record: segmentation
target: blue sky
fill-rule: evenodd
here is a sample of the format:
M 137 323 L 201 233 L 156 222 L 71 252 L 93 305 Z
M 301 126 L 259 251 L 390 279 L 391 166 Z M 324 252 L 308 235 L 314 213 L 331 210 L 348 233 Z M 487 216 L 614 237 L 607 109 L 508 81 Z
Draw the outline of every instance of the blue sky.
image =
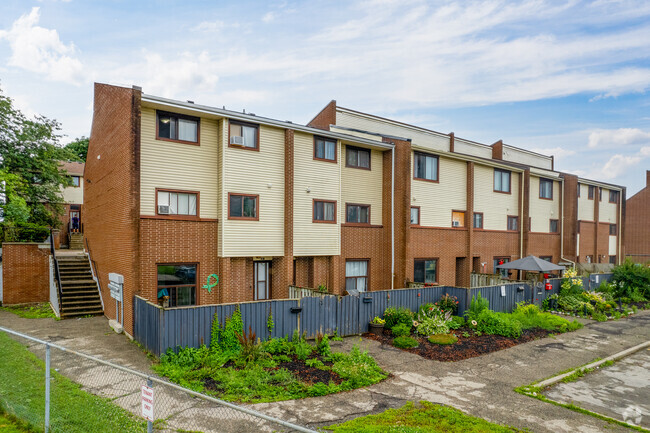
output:
M 62 141 L 90 133 L 93 81 L 140 86 L 147 93 L 251 112 L 283 120 L 306 123 L 332 98 L 344 106 L 489 144 L 501 139 L 509 144 L 556 156 L 556 169 L 628 187 L 628 196 L 645 186 L 645 172 L 650 166 L 650 2 L 617 0 L 443 1 L 244 1 L 162 1 L 3 0 L 0 10 L 0 87 L 27 114 L 37 113 L 59 120 L 67 137 Z

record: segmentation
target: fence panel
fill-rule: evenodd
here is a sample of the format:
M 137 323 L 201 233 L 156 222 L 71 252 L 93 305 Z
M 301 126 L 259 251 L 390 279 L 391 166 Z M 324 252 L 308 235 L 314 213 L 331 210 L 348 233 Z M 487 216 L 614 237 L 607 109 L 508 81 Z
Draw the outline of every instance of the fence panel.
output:
M 274 326 L 271 336 L 274 338 L 292 337 L 294 330 L 298 329 L 298 314 L 291 312 L 291 308 L 297 308 L 299 305 L 299 301 L 295 300 L 277 300 L 275 301 L 271 301 L 271 307 L 273 316 Z
M 360 325 L 360 318 L 359 297 L 355 296 L 346 296 L 339 299 L 339 313 L 337 319 L 337 332 L 339 336 L 350 335 L 355 335 L 366 331 L 362 331 Z
M 149 304 L 146 300 L 136 296 L 134 300 L 135 319 L 134 324 L 134 338 L 149 351 L 157 355 L 161 355 L 161 339 L 162 333 L 160 319 L 162 310 L 153 305 Z

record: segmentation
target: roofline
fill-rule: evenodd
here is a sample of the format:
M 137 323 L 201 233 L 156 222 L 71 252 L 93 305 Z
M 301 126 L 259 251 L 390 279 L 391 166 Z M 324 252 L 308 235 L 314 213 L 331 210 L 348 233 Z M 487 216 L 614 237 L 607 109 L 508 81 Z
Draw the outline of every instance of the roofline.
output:
M 411 142 L 413 140 L 410 138 L 408 138 L 378 133 L 364 130 L 336 125 L 330 125 L 330 129 L 332 127 L 349 131 L 361 133 L 365 134 L 370 135 L 403 141 Z
M 428 133 L 445 137 L 449 138 L 449 134 L 447 134 L 417 126 L 394 120 L 383 117 L 362 112 L 338 106 L 336 108 L 337 110 L 346 111 L 353 114 L 360 115 L 371 118 L 380 119 L 389 123 L 405 126 L 412 129 L 422 131 Z
M 554 157 L 551 155 L 546 155 L 536 152 L 511 145 L 504 143 L 503 142 L 503 146 L 514 149 L 518 151 L 521 151 L 525 153 L 531 154 L 536 156 L 540 156 L 548 159 L 552 159 Z
M 599 181 L 584 178 L 578 177 L 578 182 L 582 184 L 596 186 L 604 186 L 616 188 L 618 190 L 625 190 L 626 188 L 625 186 L 617 185 Z M 566 173 L 569 174 L 571 173 Z
M 154 103 L 174 108 L 181 108 L 197 112 L 208 114 L 214 114 L 236 120 L 251 122 L 298 131 L 334 139 L 341 140 L 387 149 L 391 149 L 395 146 L 390 143 L 385 143 L 361 138 L 350 135 L 332 132 L 295 123 L 288 121 L 281 121 L 264 117 L 257 116 L 253 114 L 246 114 L 229 110 L 165 98 L 146 94 L 142 94 L 142 101 L 147 102 Z

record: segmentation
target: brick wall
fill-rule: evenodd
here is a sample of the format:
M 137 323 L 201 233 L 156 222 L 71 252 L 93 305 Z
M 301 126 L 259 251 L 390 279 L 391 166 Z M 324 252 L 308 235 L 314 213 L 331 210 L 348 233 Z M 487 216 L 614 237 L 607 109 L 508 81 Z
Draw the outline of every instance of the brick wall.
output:
M 467 228 L 444 228 L 412 227 L 410 230 L 411 234 L 408 255 L 406 263 L 406 275 L 408 281 L 413 281 L 414 275 L 414 259 L 419 258 L 438 258 L 437 268 L 439 285 L 456 285 L 456 257 L 466 257 L 467 251 L 466 244 L 467 232 Z
M 49 302 L 49 262 L 50 248 L 49 244 L 23 243 L 2 243 L 2 256 L 3 305 L 24 303 Z
M 650 170 L 646 171 L 647 183 L 646 187 L 628 199 L 627 198 L 625 209 L 625 255 L 636 262 L 644 263 L 650 260 Z
M 133 331 L 132 304 L 133 296 L 140 293 L 139 260 L 140 170 L 139 152 L 140 134 L 140 90 L 124 88 L 95 83 L 93 120 L 85 172 L 84 210 L 85 236 L 89 243 L 92 259 L 96 265 L 103 297 L 109 300 L 108 281 L 108 272 L 115 272 L 124 275 L 124 319 L 125 331 L 132 335 Z M 115 303 L 105 302 L 105 316 L 115 318 Z
M 384 242 L 384 226 L 370 227 L 359 227 L 343 226 L 341 229 L 341 246 L 342 254 L 340 258 L 340 287 L 343 291 L 345 287 L 345 268 L 347 259 L 369 259 L 369 290 L 383 290 L 390 289 L 390 248 L 386 249 Z
M 480 262 L 487 262 L 487 273 L 494 273 L 493 261 L 495 257 L 509 257 L 513 260 L 519 259 L 519 233 L 515 232 L 480 230 L 474 230 L 474 237 L 475 241 L 474 248 L 474 257 L 480 258 Z
M 307 126 L 325 130 L 329 130 L 330 125 L 336 124 L 336 101 L 332 100 L 309 122 Z
M 560 234 L 542 233 L 529 233 L 529 246 L 526 255 L 534 255 L 538 257 L 545 256 L 552 256 L 552 262 L 557 264 L 560 260 L 560 248 L 561 238 Z

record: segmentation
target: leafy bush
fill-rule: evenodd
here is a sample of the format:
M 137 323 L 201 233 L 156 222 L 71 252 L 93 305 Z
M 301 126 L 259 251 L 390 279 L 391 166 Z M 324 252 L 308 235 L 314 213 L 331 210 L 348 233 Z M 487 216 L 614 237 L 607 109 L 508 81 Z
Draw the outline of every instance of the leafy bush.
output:
M 480 332 L 490 334 L 502 335 L 506 337 L 519 338 L 522 330 L 521 323 L 513 318 L 511 315 L 504 313 L 498 313 L 487 309 L 483 309 L 476 319 L 477 325 L 476 329 Z
M 384 314 L 385 324 L 385 328 L 391 329 L 396 325 L 401 323 L 403 324 L 412 325 L 413 319 L 413 313 L 407 308 L 401 307 L 397 308 L 393 307 L 390 307 L 385 310 Z
M 637 289 L 640 295 L 647 299 L 650 298 L 650 267 L 640 264 L 631 262 L 629 259 L 622 264 L 614 268 L 611 282 L 615 287 L 615 297 L 629 297 Z
M 353 389 L 374 384 L 387 377 L 387 374 L 383 372 L 372 357 L 368 355 L 367 351 L 361 352 L 357 346 L 354 346 L 348 355 L 337 354 L 337 358 L 332 367 L 332 371 L 338 374 L 345 381 L 341 385 L 339 390 Z
M 558 305 L 562 310 L 570 312 L 577 311 L 583 303 L 578 296 L 570 295 L 566 296 L 560 296 L 558 299 Z
M 451 334 L 440 334 L 436 335 L 433 335 L 428 337 L 428 341 L 433 344 L 448 345 L 456 343 L 458 339 L 455 335 Z
M 438 316 L 430 317 L 425 316 L 418 321 L 418 325 L 416 328 L 418 334 L 422 335 L 445 334 L 449 333 L 450 329 L 448 325 L 448 321 L 443 317 Z
M 27 223 L 17 223 L 13 224 L 0 224 L 0 242 L 44 242 L 49 235 L 49 228 L 37 224 Z
M 405 336 L 400 336 L 402 337 L 398 337 L 393 340 L 393 344 L 395 347 L 402 348 L 412 348 L 417 347 L 419 346 L 419 342 L 415 339 L 411 337 Z
M 520 323 L 522 329 L 526 329 L 539 328 L 551 331 L 566 332 L 582 328 L 582 324 L 575 320 L 570 322 L 565 318 L 548 313 L 540 312 L 532 313 L 533 309 L 522 309 L 518 308 L 511 314 L 512 318 Z
M 394 336 L 398 337 L 403 336 L 409 336 L 411 333 L 411 326 L 403 323 L 399 323 L 401 324 L 396 325 L 392 328 L 392 332 Z
M 211 338 L 210 347 L 212 350 L 230 353 L 238 351 L 241 348 L 238 336 L 239 335 L 243 334 L 243 323 L 239 306 L 237 306 L 231 317 L 227 318 L 224 327 L 221 329 L 217 315 L 214 316 L 211 329 Z
M 433 317 L 440 316 L 442 313 L 440 308 L 436 304 L 430 303 L 425 303 L 419 307 L 417 315 L 417 319 L 420 320 L 425 317 Z
M 561 284 L 560 295 L 563 296 L 574 295 L 578 295 L 584 290 L 583 285 L 582 279 L 577 276 L 577 271 L 574 267 L 565 271 L 563 280 Z
M 253 331 L 250 325 L 248 333 L 244 332 L 241 334 L 235 332 L 240 345 L 240 351 L 237 359 L 245 364 L 257 361 L 264 355 L 269 355 L 263 351 L 263 347 L 261 343 L 257 338 L 256 333 Z
M 447 324 L 449 328 L 454 330 L 459 328 L 465 325 L 465 320 L 463 317 L 457 316 L 453 316 L 449 322 Z
M 458 310 L 458 306 L 459 302 L 456 296 L 448 295 L 450 294 L 444 294 L 440 299 L 437 304 L 440 308 L 442 310 L 446 312 L 451 311 L 455 315 Z
M 331 356 L 332 352 L 331 353 L 331 348 L 329 342 L 329 338 L 327 335 L 323 335 L 319 339 L 317 335 L 316 342 L 316 351 L 323 357 L 327 359 Z
M 468 321 L 475 320 L 479 315 L 483 311 L 489 309 L 489 301 L 481 296 L 480 291 L 474 298 L 473 296 L 470 303 L 470 307 L 465 313 L 466 318 Z

